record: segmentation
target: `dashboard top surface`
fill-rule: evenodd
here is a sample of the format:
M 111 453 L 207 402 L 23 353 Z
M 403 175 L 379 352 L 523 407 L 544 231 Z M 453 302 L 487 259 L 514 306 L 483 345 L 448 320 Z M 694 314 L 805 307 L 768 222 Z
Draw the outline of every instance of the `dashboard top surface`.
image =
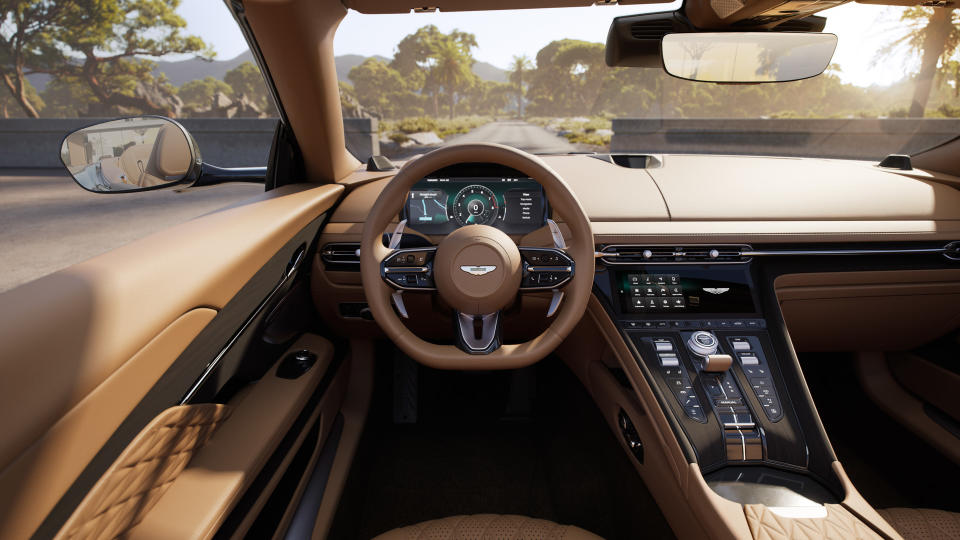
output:
M 721 242 L 799 242 L 896 241 L 919 239 L 955 239 L 960 233 L 960 192 L 950 183 L 954 178 L 921 170 L 905 171 L 885 170 L 869 162 L 819 159 L 716 155 L 663 155 L 661 168 L 631 169 L 583 155 L 540 156 L 569 185 L 590 218 L 598 242 Z M 386 177 L 354 187 L 332 217 L 332 223 L 360 223 L 390 177 Z M 563 215 L 553 217 L 562 224 Z

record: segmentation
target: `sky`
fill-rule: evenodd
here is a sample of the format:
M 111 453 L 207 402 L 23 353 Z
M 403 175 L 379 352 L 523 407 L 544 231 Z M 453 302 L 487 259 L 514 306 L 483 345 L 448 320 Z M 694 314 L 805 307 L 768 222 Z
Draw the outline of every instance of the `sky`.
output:
M 379 55 L 392 58 L 395 45 L 406 35 L 425 25 L 434 24 L 444 33 L 457 28 L 476 34 L 479 47 L 473 51 L 475 59 L 506 69 L 515 55 L 525 54 L 532 59 L 543 46 L 556 39 L 571 38 L 604 43 L 611 19 L 616 16 L 678 9 L 680 2 L 669 4 L 618 6 L 600 6 L 539 10 L 516 10 L 507 12 L 431 13 L 388 15 L 367 15 L 350 11 L 335 35 L 335 54 Z M 876 64 L 877 54 L 890 35 L 900 35 L 897 20 L 902 8 L 850 3 L 819 13 L 828 18 L 825 31 L 837 34 L 839 41 L 833 62 L 841 66 L 840 76 L 846 82 L 864 86 L 875 84 L 885 85 L 900 79 L 907 70 L 902 67 L 891 69 L 891 65 L 902 64 L 907 60 L 903 55 Z M 198 35 L 213 46 L 220 60 L 233 58 L 248 49 L 238 28 L 221 0 L 190 0 L 181 4 L 178 11 L 187 22 L 189 33 Z

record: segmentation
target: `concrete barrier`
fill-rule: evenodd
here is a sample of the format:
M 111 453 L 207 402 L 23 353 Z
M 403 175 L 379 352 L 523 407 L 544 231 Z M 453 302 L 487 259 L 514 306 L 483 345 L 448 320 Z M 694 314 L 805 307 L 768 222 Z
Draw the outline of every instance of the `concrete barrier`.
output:
M 960 135 L 960 119 L 659 119 L 619 118 L 612 121 L 613 135 L 611 141 L 611 152 L 672 152 L 806 156 L 879 160 L 889 154 L 912 154 Z
M 203 158 L 206 162 L 223 167 L 265 166 L 267 162 L 277 119 L 191 119 L 179 120 L 197 141 Z M 0 119 L 0 168 L 62 168 L 59 158 L 59 151 L 62 138 L 69 132 L 107 119 L 80 118 L 76 119 Z M 344 122 L 347 147 L 350 152 L 362 161 L 379 152 L 378 124 L 376 119 L 358 118 L 346 118 Z

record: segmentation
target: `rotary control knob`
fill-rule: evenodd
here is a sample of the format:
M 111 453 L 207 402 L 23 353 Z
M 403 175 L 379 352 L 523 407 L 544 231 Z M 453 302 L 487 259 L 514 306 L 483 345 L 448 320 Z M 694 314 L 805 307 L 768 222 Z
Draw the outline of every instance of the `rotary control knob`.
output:
M 713 333 L 705 331 L 697 331 L 691 334 L 686 344 L 690 351 L 699 356 L 704 357 L 715 354 L 718 349 L 719 341 Z

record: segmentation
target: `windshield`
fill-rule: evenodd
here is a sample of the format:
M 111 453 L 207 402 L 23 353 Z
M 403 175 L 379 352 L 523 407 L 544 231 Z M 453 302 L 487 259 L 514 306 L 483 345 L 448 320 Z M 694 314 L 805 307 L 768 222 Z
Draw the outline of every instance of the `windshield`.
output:
M 377 118 L 381 154 L 400 158 L 428 151 L 444 143 L 479 141 L 503 143 L 536 153 L 601 152 L 648 153 L 680 152 L 804 156 L 878 160 L 891 153 L 916 153 L 960 135 L 960 64 L 956 47 L 960 33 L 960 11 L 915 7 L 907 8 L 849 4 L 819 13 L 827 18 L 825 31 L 838 35 L 837 51 L 825 73 L 807 80 L 775 84 L 725 85 L 679 80 L 656 68 L 610 68 L 604 62 L 604 43 L 611 20 L 618 16 L 679 8 L 675 5 L 621 6 L 458 13 L 417 13 L 394 15 L 367 15 L 351 11 L 341 25 L 334 44 L 344 117 Z

